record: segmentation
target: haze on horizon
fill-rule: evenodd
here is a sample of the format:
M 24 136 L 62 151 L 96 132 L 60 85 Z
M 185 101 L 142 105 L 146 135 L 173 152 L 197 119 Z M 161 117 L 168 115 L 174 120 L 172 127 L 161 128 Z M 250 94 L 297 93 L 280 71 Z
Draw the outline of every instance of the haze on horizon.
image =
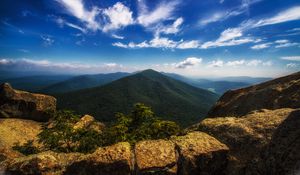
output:
M 132 72 L 151 68 L 160 71 L 176 73 L 188 76 L 200 77 L 207 76 L 238 76 L 275 77 L 295 72 L 300 70 L 300 2 L 292 0 L 211 0 L 202 1 L 184 0 L 115 0 L 111 1 L 99 0 L 23 0 L 1 0 L 0 5 L 0 71 L 25 71 L 85 74 L 116 72 Z

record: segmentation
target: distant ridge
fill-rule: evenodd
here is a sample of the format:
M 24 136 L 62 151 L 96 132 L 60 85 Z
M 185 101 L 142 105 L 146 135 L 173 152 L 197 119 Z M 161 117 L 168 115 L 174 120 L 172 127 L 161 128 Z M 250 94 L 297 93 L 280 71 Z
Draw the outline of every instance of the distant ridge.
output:
M 122 78 L 126 76 L 130 75 L 130 73 L 121 72 L 118 72 L 114 73 L 102 74 L 88 75 L 84 75 L 76 76 L 72 78 L 49 86 L 41 90 L 41 92 L 51 94 L 69 92 L 87 88 L 90 88 L 106 84 L 118 79 Z
M 211 106 L 214 104 L 218 97 L 218 95 L 206 90 L 194 87 L 180 81 L 173 79 L 153 70 L 149 69 L 144 71 L 128 76 L 99 87 L 81 90 L 69 93 L 65 93 L 57 96 L 59 108 L 65 108 L 74 110 L 80 113 L 89 113 L 95 116 L 99 120 L 108 122 L 113 120 L 114 112 L 128 112 L 134 103 L 141 102 L 152 107 L 155 112 L 162 118 L 175 121 L 184 126 L 194 123 L 198 121 L 205 116 Z

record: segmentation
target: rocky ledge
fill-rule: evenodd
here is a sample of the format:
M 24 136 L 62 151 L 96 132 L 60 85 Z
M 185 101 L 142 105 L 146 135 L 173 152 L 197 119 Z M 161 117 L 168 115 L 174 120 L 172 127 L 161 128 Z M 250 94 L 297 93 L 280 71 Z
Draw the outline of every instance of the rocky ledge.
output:
M 37 121 L 48 121 L 50 116 L 49 117 L 48 112 L 56 110 L 56 100 L 54 97 L 46 95 L 40 94 L 36 94 L 18 90 L 13 89 L 8 83 L 4 83 L 0 85 L 0 118 L 10 118 L 8 117 L 17 118 L 22 118 L 26 117 L 26 119 L 29 119 Z

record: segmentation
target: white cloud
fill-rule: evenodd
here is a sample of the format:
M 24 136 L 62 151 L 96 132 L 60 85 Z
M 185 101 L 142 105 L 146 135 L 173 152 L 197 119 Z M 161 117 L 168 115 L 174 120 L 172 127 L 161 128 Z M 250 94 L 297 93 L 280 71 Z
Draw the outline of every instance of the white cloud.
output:
M 263 61 L 262 60 L 258 60 L 257 59 L 249 61 L 246 65 L 249 66 L 258 66 L 258 65 L 263 63 Z
M 126 37 L 122 36 L 116 34 L 112 34 L 112 37 L 118 39 L 124 39 Z
M 178 33 L 181 29 L 180 26 L 182 25 L 183 21 L 184 21 L 182 17 L 178 18 L 177 18 L 172 25 L 166 26 L 159 26 L 156 30 L 156 35 L 159 35 L 160 33 L 169 34 L 174 34 Z
M 289 42 L 289 40 L 283 39 L 281 40 L 276 40 L 275 43 L 280 44 L 284 44 Z
M 117 47 L 126 48 L 159 48 L 172 49 L 176 48 L 181 49 L 187 49 L 198 48 L 199 44 L 198 41 L 194 40 L 188 41 L 182 41 L 184 40 L 176 41 L 172 40 L 166 37 L 163 37 L 155 36 L 152 40 L 148 41 L 144 41 L 140 43 L 128 42 L 130 43 L 126 44 L 119 42 L 113 43 L 112 45 Z
M 240 15 L 241 14 L 248 12 L 249 6 L 253 4 L 262 1 L 260 0 L 242 0 L 242 3 L 238 6 L 234 8 L 222 11 L 218 11 L 213 13 L 210 13 L 203 18 L 199 21 L 200 25 L 204 26 L 208 24 L 220 21 L 223 21 L 229 18 Z M 225 0 L 220 0 L 221 5 L 224 1 Z
M 281 48 L 290 47 L 297 46 L 300 44 L 295 42 L 293 43 L 287 42 L 289 43 L 285 43 L 281 44 L 275 46 L 275 48 Z
M 207 66 L 207 67 L 211 68 L 216 67 L 216 68 L 221 67 L 223 67 L 224 63 L 222 60 L 214 60 L 210 62 L 209 62 Z
M 280 12 L 277 14 L 271 17 L 257 20 L 249 20 L 242 23 L 241 26 L 242 28 L 247 29 L 253 28 L 260 27 L 264 26 L 277 24 L 300 19 L 300 6 L 295 6 Z
M 202 44 L 201 47 L 203 49 L 218 47 L 227 46 L 231 46 L 243 44 L 252 42 L 256 42 L 257 41 L 253 38 L 249 37 L 243 37 L 242 30 L 238 28 L 229 28 L 222 32 L 220 36 L 217 40 L 213 41 L 209 41 Z
M 165 1 L 159 4 L 158 5 L 156 8 L 151 11 L 148 10 L 148 8 L 145 3 L 145 0 L 138 0 L 138 9 L 139 13 L 137 19 L 138 23 L 146 27 L 172 18 L 173 16 L 173 14 L 179 2 L 178 0 L 170 1 Z
M 300 56 L 284 56 L 286 57 L 282 57 L 280 58 L 284 60 L 295 61 L 300 61 Z
M 195 40 L 190 40 L 192 41 L 184 41 L 177 45 L 177 48 L 180 49 L 188 49 L 199 48 L 200 44 L 199 41 Z
M 104 14 L 107 18 L 107 21 L 102 30 L 105 32 L 106 32 L 110 30 L 114 30 L 130 25 L 134 23 L 134 20 L 132 16 L 133 12 L 126 6 L 120 2 L 117 2 L 114 6 L 103 10 L 103 16 Z
M 263 62 L 262 65 L 265 66 L 272 66 L 273 65 L 272 61 L 265 61 L 267 62 Z
M 76 29 L 84 33 L 86 33 L 86 29 L 83 28 L 77 25 L 66 21 L 62 18 L 58 17 L 60 18 L 58 18 L 55 20 L 57 24 L 61 27 L 64 27 L 65 25 L 72 28 Z
M 246 62 L 245 60 L 237 60 L 233 61 L 228 61 L 226 64 L 226 66 L 234 66 L 232 67 L 244 65 Z
M 190 67 L 196 66 L 201 64 L 202 60 L 202 58 L 192 57 L 188 57 L 190 58 L 187 58 L 183 61 L 175 64 L 176 69 L 177 68 L 184 69 Z
M 99 22 L 96 21 L 96 17 L 99 13 L 99 9 L 98 8 L 94 6 L 91 10 L 88 10 L 85 8 L 82 0 L 55 0 L 58 2 L 68 11 L 68 13 L 79 19 L 81 21 L 85 23 L 87 28 L 92 30 L 95 31 L 99 29 L 100 27 Z
M 80 73 L 88 73 L 109 72 L 113 72 L 123 70 L 127 70 L 127 68 L 122 65 L 115 63 L 90 64 L 77 63 L 59 62 L 52 62 L 48 60 L 35 60 L 23 58 L 24 59 L 0 59 L 0 66 L 1 70 L 7 70 L 11 69 L 20 70 L 26 71 L 24 70 L 37 71 L 49 71 L 67 73 L 65 72 Z
M 47 47 L 52 45 L 54 43 L 54 39 L 52 39 L 52 37 L 48 35 L 42 35 L 40 36 L 43 41 L 43 46 Z
M 251 47 L 251 49 L 258 50 L 268 48 L 270 47 L 272 43 L 271 42 L 267 42 L 269 43 L 258 44 Z
M 289 68 L 294 68 L 298 67 L 298 64 L 294 63 L 290 63 L 286 64 L 286 67 Z

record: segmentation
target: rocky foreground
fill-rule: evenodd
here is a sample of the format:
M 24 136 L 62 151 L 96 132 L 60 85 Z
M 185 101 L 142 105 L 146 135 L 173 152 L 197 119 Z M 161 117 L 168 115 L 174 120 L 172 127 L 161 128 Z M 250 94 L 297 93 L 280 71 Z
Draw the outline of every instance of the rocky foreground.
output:
M 177 174 L 182 175 L 195 174 L 216 175 L 229 174 L 238 175 L 242 174 L 265 175 L 282 175 L 300 174 L 300 89 L 299 85 L 300 79 L 300 72 L 289 76 L 277 79 L 258 85 L 225 93 L 210 112 L 210 118 L 204 120 L 198 124 L 186 129 L 186 134 L 181 136 L 174 136 L 167 140 L 149 140 L 138 142 L 134 147 L 126 142 L 118 143 L 114 145 L 99 148 L 91 154 L 71 153 L 57 153 L 49 151 L 27 156 L 23 155 L 11 149 L 14 141 L 24 143 L 29 140 L 34 140 L 39 132 L 41 123 L 36 121 L 44 121 L 40 116 L 46 117 L 44 112 L 53 108 L 54 103 L 46 103 L 40 102 L 42 96 L 25 92 L 13 90 L 8 84 L 1 85 L 0 100 L 0 110 L 2 118 L 0 122 L 0 174 L 68 174 L 72 175 L 81 174 L 119 175 L 132 174 Z M 75 127 L 96 127 L 100 129 L 104 126 L 95 121 L 91 116 L 85 116 Z M 43 96 L 45 100 L 53 97 Z M 43 115 L 37 116 L 37 111 Z M 39 103 L 45 105 L 38 105 L 34 103 Z M 18 113 L 13 112 L 15 109 Z M 31 119 L 39 119 L 34 121 Z

